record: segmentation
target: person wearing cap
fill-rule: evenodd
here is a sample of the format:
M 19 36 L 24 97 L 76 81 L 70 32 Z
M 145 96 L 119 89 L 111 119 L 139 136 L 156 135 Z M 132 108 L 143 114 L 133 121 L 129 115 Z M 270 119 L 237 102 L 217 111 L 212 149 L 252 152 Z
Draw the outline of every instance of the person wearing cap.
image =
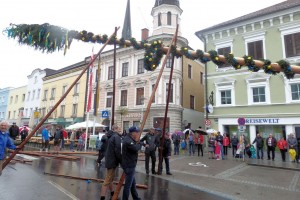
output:
M 160 174 L 162 172 L 163 168 L 163 161 L 165 161 L 166 169 L 166 174 L 168 175 L 172 175 L 172 172 L 171 174 L 170 169 L 169 160 L 171 156 L 172 147 L 171 149 L 171 143 L 170 134 L 168 131 L 166 134 L 165 132 L 165 137 L 162 148 L 162 162 L 160 170 Z
M 14 121 L 13 124 L 9 129 L 9 134 L 10 138 L 13 138 L 11 139 L 16 140 L 16 136 L 17 138 L 19 135 L 19 128 Z
M 129 134 L 126 135 L 123 140 L 122 147 L 122 167 L 126 176 L 125 179 L 125 183 L 123 189 L 123 195 L 122 200 L 128 200 L 130 192 L 131 192 L 132 198 L 135 200 L 140 200 L 139 196 L 136 189 L 135 172 L 135 170 L 138 158 L 138 152 L 141 148 L 141 145 L 139 141 L 140 134 L 139 133 L 140 129 L 134 126 L 129 128 Z
M 16 147 L 12 141 L 9 137 L 9 133 L 7 131 L 8 126 L 8 122 L 4 121 L 1 121 L 0 124 L 0 177 L 2 173 L 2 168 L 3 160 L 5 156 L 5 152 L 6 148 L 12 149 L 15 150 L 16 148 Z
M 145 146 L 145 164 L 146 174 L 149 175 L 149 161 L 151 156 L 152 165 L 152 169 L 151 167 L 152 173 L 152 174 L 156 174 L 155 170 L 156 156 L 156 143 L 155 130 L 154 128 L 150 128 L 149 132 L 139 141 Z

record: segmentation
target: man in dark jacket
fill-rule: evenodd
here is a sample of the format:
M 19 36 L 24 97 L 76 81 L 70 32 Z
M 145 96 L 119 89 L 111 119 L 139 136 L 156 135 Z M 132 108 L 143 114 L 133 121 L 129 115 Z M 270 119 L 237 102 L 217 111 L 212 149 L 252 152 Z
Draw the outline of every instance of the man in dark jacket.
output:
M 274 162 L 275 154 L 275 149 L 277 145 L 277 141 L 273 136 L 272 134 L 269 134 L 269 136 L 266 140 L 267 150 L 268 160 L 270 160 L 270 152 L 272 152 L 272 159 Z
M 217 132 L 218 135 L 216 137 L 216 141 L 217 141 L 219 145 L 221 150 L 221 156 L 223 161 L 224 159 L 223 144 L 223 137 L 220 132 Z
M 263 159 L 264 154 L 263 149 L 264 145 L 264 141 L 262 137 L 261 137 L 259 133 L 258 133 L 255 139 L 252 144 L 256 143 L 257 155 L 257 159 L 261 159 L 259 158 Z M 260 151 L 261 153 L 261 158 L 260 155 Z
M 122 167 L 126 176 L 125 181 L 125 183 L 123 189 L 123 195 L 122 200 L 128 200 L 129 198 L 129 193 L 131 192 L 132 197 L 134 200 L 138 200 L 140 199 L 137 192 L 136 187 L 135 174 L 135 170 L 138 158 L 138 152 L 141 148 L 141 145 L 139 141 L 139 136 L 140 136 L 139 132 L 139 128 L 133 126 L 129 128 L 129 133 L 128 135 L 124 137 L 123 141 L 122 150 Z
M 232 155 L 234 158 L 237 150 L 237 148 L 239 141 L 236 135 L 237 134 L 234 134 L 231 140 L 232 150 Z
M 147 134 L 140 140 L 141 144 L 143 144 L 144 147 L 145 145 L 145 165 L 146 173 L 148 176 L 149 172 L 149 159 L 151 156 L 152 166 L 152 174 L 156 174 L 155 170 L 156 156 L 156 142 L 155 129 L 153 128 L 151 128 Z
M 109 138 L 115 133 L 111 130 L 109 131 L 102 136 L 101 141 L 102 144 L 100 149 L 99 152 L 97 162 L 99 167 L 101 164 L 102 159 L 105 157 L 105 156 L 108 143 Z
M 165 161 L 166 169 L 166 174 L 169 175 L 173 175 L 170 172 L 169 159 L 171 155 L 171 146 L 170 133 L 165 133 L 165 139 L 163 144 L 162 157 L 163 157 L 162 161 L 163 163 L 163 159 Z M 162 162 L 160 172 L 162 172 L 163 166 L 162 168 L 163 164 Z
M 121 153 L 122 133 L 120 128 L 118 125 L 114 124 L 112 127 L 112 134 L 108 140 L 107 145 L 105 156 L 105 166 L 107 169 L 106 177 L 101 189 L 100 200 L 104 200 L 106 195 L 107 190 L 108 186 L 111 192 L 111 197 L 114 195 L 113 182 L 114 181 L 116 168 L 121 164 L 122 157 Z
M 13 138 L 11 139 L 16 140 L 16 136 L 17 138 L 19 135 L 19 128 L 14 121 L 13 124 L 9 129 L 9 134 L 10 138 Z

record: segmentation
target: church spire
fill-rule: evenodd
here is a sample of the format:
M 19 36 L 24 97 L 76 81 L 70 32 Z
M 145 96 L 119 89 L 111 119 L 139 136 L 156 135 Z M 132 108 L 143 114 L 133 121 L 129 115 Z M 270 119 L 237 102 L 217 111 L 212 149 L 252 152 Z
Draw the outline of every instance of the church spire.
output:
M 178 6 L 180 9 L 180 5 L 179 0 L 156 0 L 155 3 L 154 7 L 161 6 L 159 5 L 165 4 Z
M 128 40 L 132 37 L 131 32 L 132 34 L 131 27 L 131 20 L 130 5 L 130 0 L 128 0 L 127 3 L 126 11 L 125 16 L 123 27 L 122 34 L 122 38 L 126 39 L 124 40 Z

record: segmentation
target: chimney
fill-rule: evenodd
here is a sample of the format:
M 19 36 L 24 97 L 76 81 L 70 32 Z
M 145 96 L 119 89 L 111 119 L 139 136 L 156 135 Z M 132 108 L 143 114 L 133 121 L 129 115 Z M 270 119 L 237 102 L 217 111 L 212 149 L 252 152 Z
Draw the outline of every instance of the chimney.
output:
M 141 31 L 141 38 L 142 42 L 143 40 L 147 40 L 149 36 L 149 29 L 145 28 L 144 27 Z

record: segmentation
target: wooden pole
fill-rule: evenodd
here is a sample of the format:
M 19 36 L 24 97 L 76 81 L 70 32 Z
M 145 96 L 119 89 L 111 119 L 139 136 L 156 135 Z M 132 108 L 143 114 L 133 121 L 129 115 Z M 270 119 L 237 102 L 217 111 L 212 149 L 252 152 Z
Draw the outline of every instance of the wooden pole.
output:
M 172 89 L 173 91 L 172 83 L 172 79 L 174 67 L 174 59 L 175 55 L 172 54 L 172 64 L 170 72 L 169 80 L 168 85 L 168 91 L 166 105 L 164 119 L 162 134 L 162 136 L 160 139 L 159 157 L 158 170 L 157 169 L 158 175 L 161 175 L 162 161 L 163 158 L 162 158 L 164 142 L 165 141 L 166 127 L 167 118 L 169 107 L 169 102 Z M 177 42 L 178 27 L 179 25 L 177 24 L 175 35 L 174 45 L 176 46 Z
M 116 79 L 116 41 L 114 41 L 114 49 L 113 64 L 113 91 L 112 106 L 111 125 L 112 126 L 114 125 L 115 111 L 115 95 Z M 117 32 L 117 26 L 115 29 L 115 32 Z M 110 127 L 111 129 L 113 128 L 111 127 Z
M 60 99 L 47 114 L 39 123 L 31 132 L 26 138 L 18 147 L 10 156 L 9 158 L 5 160 L 2 166 L 2 169 L 4 169 L 7 165 L 14 157 L 25 145 L 28 141 L 37 131 L 43 124 L 54 111 L 65 98 L 79 80 L 90 66 L 94 61 L 102 52 L 106 46 L 110 41 L 112 37 L 115 37 L 116 33 L 116 31 L 114 31 L 114 33 L 110 36 L 106 42 L 102 47 L 97 54 L 90 62 L 82 71 L 72 84 L 70 86 L 63 96 Z M 118 28 L 119 30 L 119 27 Z
M 61 177 L 73 179 L 82 180 L 89 180 L 102 183 L 104 182 L 104 179 L 88 178 L 84 177 L 70 176 L 71 175 L 56 174 L 52 173 L 44 172 L 45 175 L 49 175 Z M 148 186 L 147 185 L 137 184 L 136 183 L 136 187 L 142 189 L 148 189 Z M 113 181 L 113 184 L 118 184 L 118 182 L 117 181 Z
M 158 76 L 156 80 L 156 82 L 152 91 L 152 93 L 147 105 L 147 106 L 144 116 L 143 114 L 143 119 L 140 130 L 138 139 L 141 135 L 143 130 L 148 116 L 150 112 L 151 105 L 155 95 L 155 93 L 158 87 L 162 74 L 168 58 L 170 54 L 171 50 L 169 47 L 165 58 L 162 65 Z M 118 197 L 122 186 L 125 179 L 125 173 L 123 172 L 118 184 L 116 187 L 112 200 L 117 200 Z M 178 36 L 174 35 L 174 37 L 173 37 L 170 45 L 173 45 L 174 42 L 176 37 Z

